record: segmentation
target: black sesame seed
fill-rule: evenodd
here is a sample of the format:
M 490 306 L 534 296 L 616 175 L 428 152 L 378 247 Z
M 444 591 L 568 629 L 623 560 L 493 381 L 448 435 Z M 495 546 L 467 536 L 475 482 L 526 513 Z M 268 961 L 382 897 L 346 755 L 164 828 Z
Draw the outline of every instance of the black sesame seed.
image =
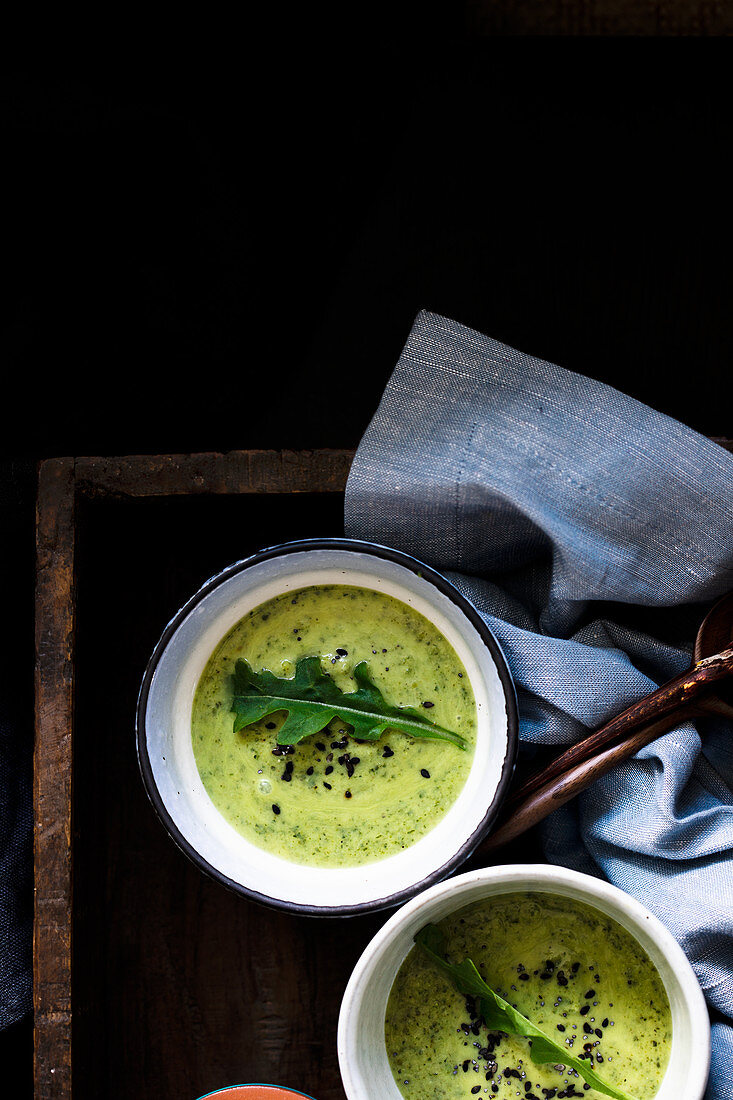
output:
M 292 779 L 292 775 L 291 773 L 286 771 L 281 775 L 281 779 L 286 782 L 290 782 Z
M 331 784 L 328 783 L 324 781 L 323 785 L 326 789 L 331 790 L 332 788 Z
M 596 1028 L 594 1032 L 595 1034 L 598 1038 L 602 1038 L 603 1036 L 603 1032 L 600 1028 Z
M 348 655 L 348 651 L 346 649 L 342 648 L 337 648 L 335 652 L 337 656 L 342 657 Z
M 274 814 L 279 815 L 281 812 L 280 807 L 276 804 L 272 804 L 272 810 Z
M 590 1000 L 591 999 L 595 996 L 595 992 L 597 992 L 593 989 L 589 989 L 584 995 L 585 998 Z
M 317 742 L 316 741 L 315 746 L 319 751 L 325 751 L 326 747 L 324 743 L 322 742 Z
M 314 769 L 312 766 L 307 769 L 306 774 L 309 776 L 313 775 L 314 771 Z
M 330 765 L 325 768 L 325 774 L 328 775 L 332 773 L 334 769 L 332 765 Z
M 557 1024 L 557 1030 L 561 1032 L 563 1032 L 566 1030 L 565 1025 L 561 1024 Z
M 344 797 L 349 799 L 353 796 L 350 790 L 346 790 L 344 794 Z
M 383 758 L 388 758 L 393 756 L 394 752 L 389 746 L 385 746 L 382 754 Z
M 529 976 L 530 975 L 525 972 L 519 974 L 519 980 L 525 981 L 529 981 Z
M 433 707 L 435 703 L 428 701 L 423 701 L 422 705 L 424 708 L 429 709 Z
M 609 1023 L 608 1017 L 607 1017 L 603 1019 L 602 1024 L 601 1026 L 604 1028 L 608 1027 Z
M 421 776 L 427 779 L 431 778 L 430 777 L 430 774 L 428 770 L 424 768 L 420 771 Z
M 586 1015 L 590 1010 L 590 1006 L 589 1005 L 585 1005 L 581 1007 L 579 1011 L 581 1016 L 582 1015 Z
M 472 1087 L 471 1092 L 473 1094 L 479 1093 L 480 1091 L 481 1086 L 479 1085 L 475 1085 L 477 1086 Z

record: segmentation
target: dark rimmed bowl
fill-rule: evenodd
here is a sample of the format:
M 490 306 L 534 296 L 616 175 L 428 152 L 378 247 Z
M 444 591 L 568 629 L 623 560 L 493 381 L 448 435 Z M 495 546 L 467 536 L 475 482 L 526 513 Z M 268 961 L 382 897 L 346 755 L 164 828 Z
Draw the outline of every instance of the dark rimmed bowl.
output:
M 473 851 L 491 827 L 509 783 L 516 758 L 518 718 L 514 684 L 497 641 L 474 607 L 446 578 L 419 560 L 391 548 L 347 538 L 299 540 L 266 549 L 230 566 L 206 582 L 177 613 L 163 633 L 147 665 L 138 698 L 136 727 L 138 759 L 145 788 L 160 820 L 181 850 L 203 871 L 240 894 L 273 907 L 311 915 L 342 916 L 395 907 L 452 873 Z M 211 653 L 226 633 L 254 607 L 284 592 L 314 584 L 350 584 L 375 589 L 401 600 L 428 618 L 447 637 L 465 666 L 479 709 L 477 745 L 468 779 L 453 805 L 433 829 L 414 844 L 395 855 L 370 863 L 348 868 L 324 868 L 285 861 L 250 843 L 223 818 L 209 797 L 198 774 L 191 739 L 191 709 L 198 680 Z

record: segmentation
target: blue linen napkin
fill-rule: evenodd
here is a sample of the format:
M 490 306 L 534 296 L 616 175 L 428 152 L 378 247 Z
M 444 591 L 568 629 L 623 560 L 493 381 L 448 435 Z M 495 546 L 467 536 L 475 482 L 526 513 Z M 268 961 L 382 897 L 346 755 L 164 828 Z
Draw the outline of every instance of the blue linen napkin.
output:
M 477 607 L 502 646 L 518 686 L 521 760 L 542 752 L 541 746 L 571 743 L 689 665 L 697 625 L 713 599 L 733 588 L 733 455 L 683 425 L 607 385 L 524 354 L 440 316 L 421 311 L 356 455 L 346 489 L 345 534 L 387 544 L 412 554 L 444 572 Z M 706 1100 L 731 1100 L 733 1089 L 733 728 L 724 719 L 679 725 L 546 820 L 542 836 L 546 860 L 603 877 L 639 899 L 673 932 L 691 961 L 712 1011 L 713 1055 Z

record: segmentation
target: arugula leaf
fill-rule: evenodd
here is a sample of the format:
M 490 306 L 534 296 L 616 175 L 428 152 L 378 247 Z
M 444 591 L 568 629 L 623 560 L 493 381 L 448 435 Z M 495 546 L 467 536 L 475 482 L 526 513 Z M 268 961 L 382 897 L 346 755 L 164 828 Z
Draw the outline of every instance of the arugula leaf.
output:
M 571 1055 L 567 1048 L 557 1043 L 490 988 L 481 977 L 474 963 L 468 958 L 456 965 L 449 963 L 445 958 L 445 941 L 442 931 L 435 925 L 430 924 L 419 931 L 414 938 L 416 943 L 450 976 L 457 990 L 462 994 L 476 997 L 479 1002 L 479 1011 L 488 1029 L 531 1038 L 530 1054 L 533 1062 L 540 1064 L 551 1062 L 575 1069 L 591 1087 L 617 1100 L 636 1100 L 633 1096 L 607 1083 L 585 1061 Z
M 388 727 L 416 737 L 448 741 L 462 749 L 467 749 L 467 742 L 458 734 L 434 724 L 413 708 L 391 706 L 370 678 L 367 663 L 363 661 L 354 667 L 353 676 L 359 686 L 355 692 L 344 693 L 323 669 L 318 656 L 299 657 L 293 678 L 280 678 L 265 668 L 256 674 L 245 659 L 237 660 L 233 674 L 234 694 L 233 704 L 235 732 L 277 711 L 287 711 L 287 718 L 278 731 L 277 742 L 281 745 L 295 744 L 307 737 L 322 730 L 333 718 L 338 717 L 353 728 L 354 737 L 365 740 L 377 740 Z

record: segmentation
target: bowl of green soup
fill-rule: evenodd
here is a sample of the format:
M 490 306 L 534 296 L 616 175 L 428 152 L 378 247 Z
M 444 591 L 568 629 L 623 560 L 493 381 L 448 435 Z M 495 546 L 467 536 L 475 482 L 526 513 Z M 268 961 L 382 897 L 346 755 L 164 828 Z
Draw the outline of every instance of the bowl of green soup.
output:
M 642 904 L 603 880 L 550 865 L 509 865 L 473 871 L 432 887 L 394 913 L 369 944 L 352 973 L 342 1001 L 338 1030 L 338 1056 L 347 1100 L 456 1100 L 475 1097 L 546 1099 L 557 1097 L 630 1100 L 702 1100 L 708 1078 L 711 1030 L 704 998 L 688 959 L 667 929 Z
M 394 907 L 452 873 L 488 833 L 509 783 L 517 747 L 517 709 L 513 682 L 498 643 L 474 607 L 438 571 L 392 548 L 346 539 L 302 540 L 269 548 L 230 566 L 206 582 L 175 615 L 162 634 L 145 671 L 137 706 L 137 748 L 142 778 L 156 812 L 176 844 L 205 872 L 242 895 L 275 907 L 316 915 L 336 916 Z

